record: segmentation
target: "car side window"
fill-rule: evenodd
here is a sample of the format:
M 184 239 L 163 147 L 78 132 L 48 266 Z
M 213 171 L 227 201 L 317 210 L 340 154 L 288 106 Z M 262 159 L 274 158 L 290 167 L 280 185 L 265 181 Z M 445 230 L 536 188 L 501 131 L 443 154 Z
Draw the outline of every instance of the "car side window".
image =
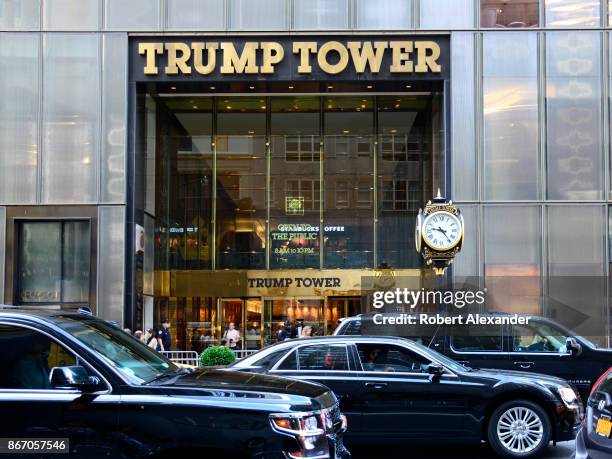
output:
M 567 352 L 566 343 L 567 337 L 565 333 L 548 325 L 532 322 L 533 323 L 522 325 L 514 325 L 512 340 L 513 352 L 524 352 L 559 353 L 563 353 Z
M 451 340 L 451 347 L 457 352 L 502 352 L 502 335 L 500 326 L 486 326 L 484 325 L 477 328 L 459 327 L 454 328 Z
M 278 369 L 283 370 L 291 370 L 348 371 L 349 369 L 347 348 L 345 344 L 323 344 L 319 345 L 304 346 L 299 348 L 281 362 Z
M 22 327 L 5 325 L 0 325 L 0 345 L 3 350 L 0 356 L 0 389 L 51 389 L 49 377 L 52 367 L 73 366 L 77 364 L 75 355 L 47 336 L 37 331 Z
M 364 371 L 389 372 L 423 373 L 427 373 L 429 365 L 431 361 L 401 346 L 373 343 L 358 343 L 357 346 L 362 365 Z
M 352 336 L 361 334 L 361 321 L 359 320 L 350 320 L 343 329 L 340 334 L 345 335 L 350 335 Z

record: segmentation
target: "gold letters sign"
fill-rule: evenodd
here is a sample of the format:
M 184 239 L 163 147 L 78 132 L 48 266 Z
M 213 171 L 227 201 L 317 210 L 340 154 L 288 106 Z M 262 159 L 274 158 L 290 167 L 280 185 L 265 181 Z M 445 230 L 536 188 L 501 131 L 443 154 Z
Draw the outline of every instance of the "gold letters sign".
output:
M 315 72 L 322 72 L 328 75 L 338 75 L 348 71 L 357 74 L 369 73 L 375 75 L 383 72 L 389 75 L 414 74 L 440 74 L 443 70 L 441 43 L 429 37 L 408 39 L 390 39 L 362 40 L 357 38 L 348 40 L 306 41 L 279 42 L 275 41 L 242 41 L 238 43 L 223 41 L 183 41 L 176 39 L 169 41 L 137 41 L 137 53 L 142 57 L 143 67 L 141 71 L 147 76 L 164 74 L 169 76 L 188 75 L 208 75 L 215 73 L 226 75 L 275 75 L 278 66 L 288 58 L 292 58 L 292 71 L 299 75 L 306 76 Z

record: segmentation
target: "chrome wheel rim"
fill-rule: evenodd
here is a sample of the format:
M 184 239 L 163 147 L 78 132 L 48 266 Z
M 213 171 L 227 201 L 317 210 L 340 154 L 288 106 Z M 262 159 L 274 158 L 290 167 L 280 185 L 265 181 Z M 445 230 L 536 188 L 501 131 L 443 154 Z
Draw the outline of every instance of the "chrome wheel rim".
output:
M 513 407 L 504 412 L 499 419 L 497 425 L 497 436 L 502 445 L 510 452 L 523 454 L 531 452 L 535 449 L 542 443 L 544 435 L 543 423 L 538 414 L 529 408 L 525 407 Z

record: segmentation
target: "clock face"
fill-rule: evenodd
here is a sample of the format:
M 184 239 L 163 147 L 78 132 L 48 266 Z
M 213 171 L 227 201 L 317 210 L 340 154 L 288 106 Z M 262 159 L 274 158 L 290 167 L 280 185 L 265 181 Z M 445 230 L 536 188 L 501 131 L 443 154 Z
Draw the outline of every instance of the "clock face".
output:
M 442 251 L 449 250 L 456 246 L 460 242 L 462 235 L 462 227 L 460 219 L 451 213 L 442 211 L 433 213 L 425 218 L 422 228 L 424 241 L 433 249 Z

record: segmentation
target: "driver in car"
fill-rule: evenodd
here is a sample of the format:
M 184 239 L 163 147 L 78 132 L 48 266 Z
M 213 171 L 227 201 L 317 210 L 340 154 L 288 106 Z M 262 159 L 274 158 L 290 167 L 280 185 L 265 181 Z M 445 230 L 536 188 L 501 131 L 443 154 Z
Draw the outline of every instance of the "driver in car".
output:
M 10 371 L 10 379 L 12 387 L 23 389 L 45 389 L 50 388 L 48 360 L 50 349 L 50 341 L 46 337 L 40 336 L 35 336 L 29 344 L 28 348 L 17 360 Z

